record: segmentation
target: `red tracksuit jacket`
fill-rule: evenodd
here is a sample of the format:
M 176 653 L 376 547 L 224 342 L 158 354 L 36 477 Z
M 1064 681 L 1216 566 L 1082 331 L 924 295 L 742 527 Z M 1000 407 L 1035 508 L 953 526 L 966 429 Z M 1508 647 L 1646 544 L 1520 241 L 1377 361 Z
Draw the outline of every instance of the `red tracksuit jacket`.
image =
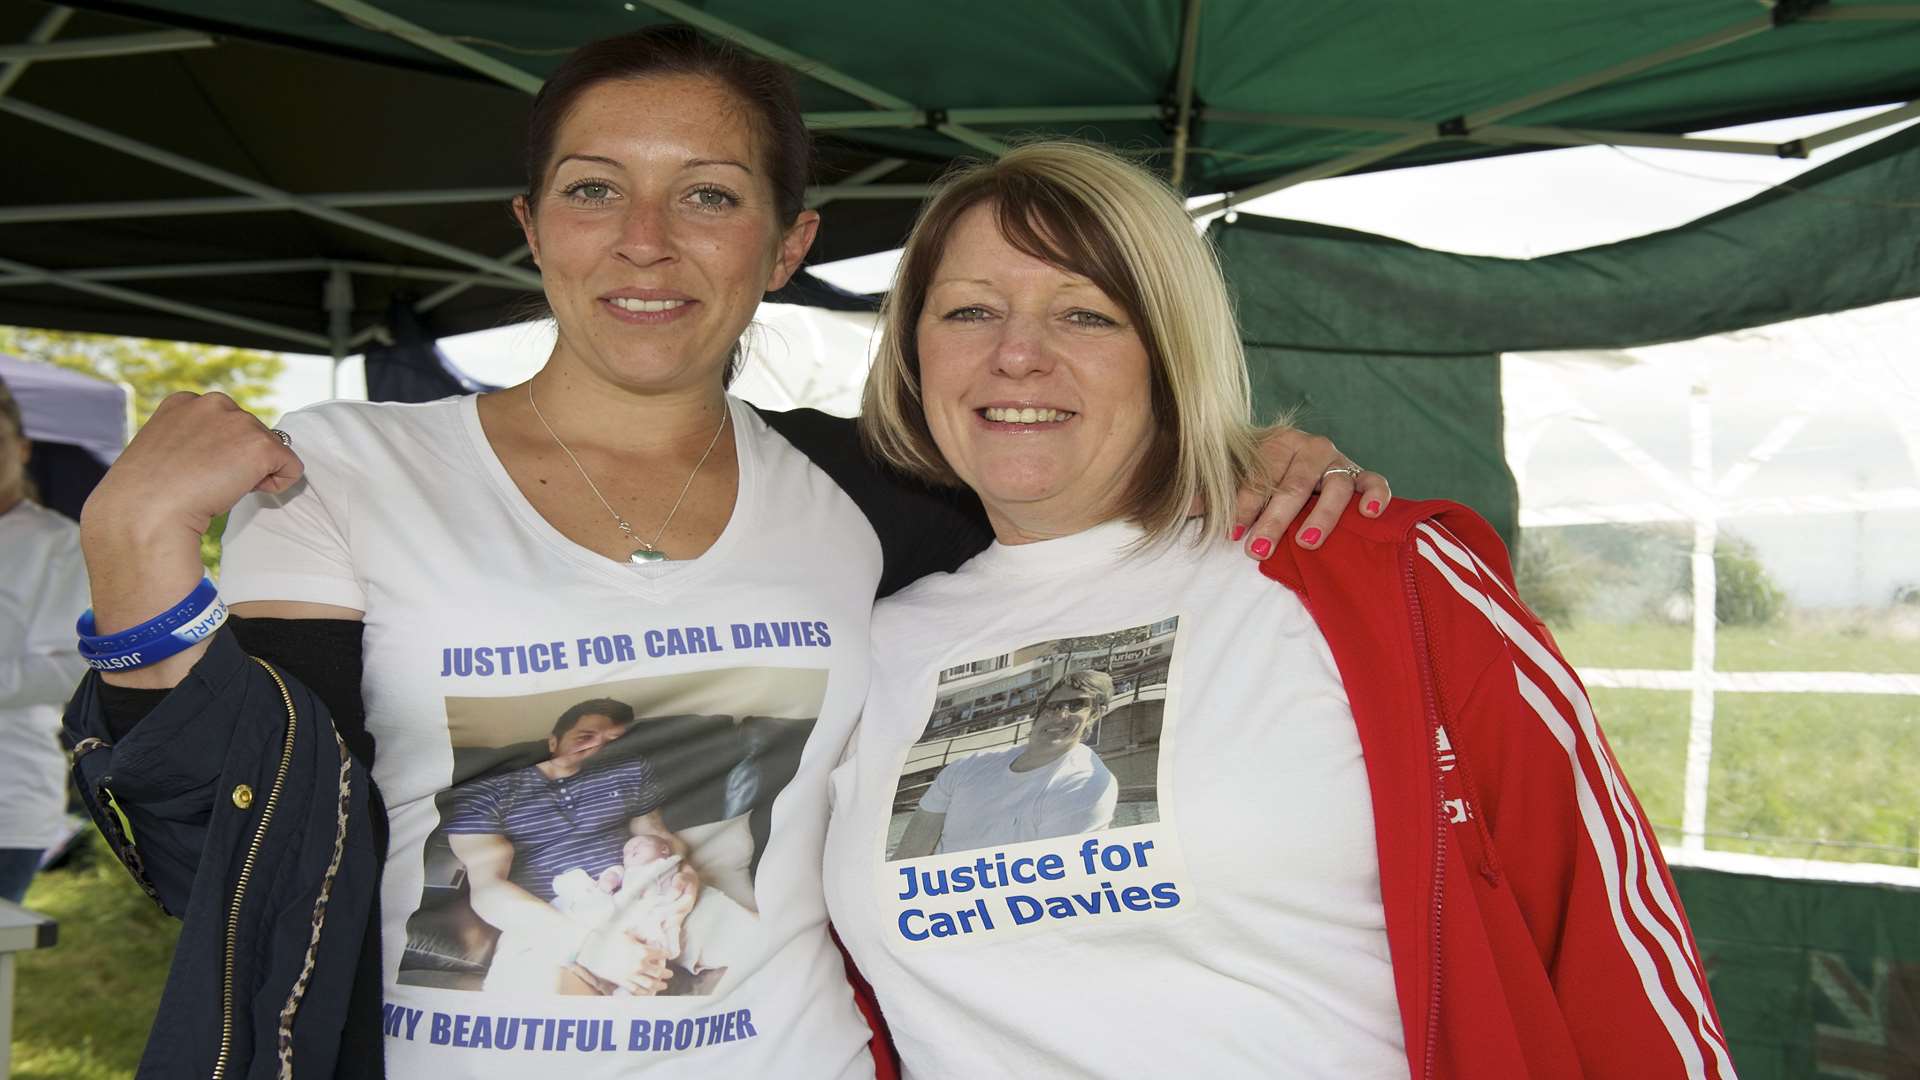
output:
M 1539 620 L 1518 600 L 1505 548 L 1487 522 L 1456 503 L 1397 501 L 1376 521 L 1349 514 L 1317 552 L 1286 543 L 1261 569 L 1302 596 L 1332 648 L 1356 719 L 1371 788 L 1388 936 L 1411 1073 L 1421 1079 L 1733 1077 L 1733 1066 L 1699 956 L 1652 830 L 1597 725 L 1584 690 Z

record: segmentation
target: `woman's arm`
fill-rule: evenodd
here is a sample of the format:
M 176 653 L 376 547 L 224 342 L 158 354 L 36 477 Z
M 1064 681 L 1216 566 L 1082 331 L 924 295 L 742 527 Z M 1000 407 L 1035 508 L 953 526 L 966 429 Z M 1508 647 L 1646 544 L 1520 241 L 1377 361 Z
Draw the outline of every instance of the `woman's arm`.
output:
M 137 625 L 181 602 L 205 575 L 199 556 L 200 538 L 215 517 L 228 511 L 249 491 L 281 493 L 298 481 L 305 467 L 289 446 L 225 395 L 177 393 L 166 398 L 95 489 L 82 512 L 81 539 L 89 576 L 96 633 L 109 636 Z M 127 687 L 160 688 L 177 685 L 207 650 L 205 641 L 151 666 L 103 675 L 105 682 Z
M 356 608 L 267 602 L 234 606 L 255 617 L 231 619 L 231 629 L 148 668 L 90 677 L 67 714 L 68 743 L 86 747 L 87 768 L 76 762 L 76 779 L 101 775 L 102 762 L 112 759 L 113 798 L 140 821 L 137 855 L 150 865 L 167 864 L 175 885 L 191 881 L 209 810 L 201 785 L 218 772 L 231 747 L 284 720 L 278 689 L 249 655 L 269 661 L 296 701 L 314 703 L 306 722 L 332 720 L 363 767 L 373 760 L 359 695 L 361 629 Z M 145 620 L 186 597 L 202 576 L 198 540 L 212 516 L 234 507 L 248 492 L 284 493 L 304 474 L 304 465 L 279 438 L 223 396 L 177 394 L 165 400 L 87 502 L 81 532 L 99 633 L 110 633 Z M 343 578 L 345 550 L 326 506 L 304 488 L 281 509 L 255 513 L 262 536 L 278 533 L 301 537 L 309 554 L 287 570 L 312 577 Z M 248 547 L 229 528 L 229 568 Z M 384 847 L 385 815 L 375 812 L 375 842 Z M 208 665 L 214 644 L 223 642 L 220 663 Z M 112 838 L 111 815 L 95 815 Z M 134 773 L 152 778 L 135 784 Z

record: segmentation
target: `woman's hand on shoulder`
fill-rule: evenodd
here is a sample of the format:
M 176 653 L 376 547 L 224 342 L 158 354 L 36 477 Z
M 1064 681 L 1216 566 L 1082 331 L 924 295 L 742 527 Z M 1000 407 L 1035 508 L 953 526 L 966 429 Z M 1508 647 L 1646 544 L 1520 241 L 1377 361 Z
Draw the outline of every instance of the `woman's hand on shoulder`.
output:
M 1337 526 L 1340 515 L 1357 497 L 1359 513 L 1377 518 L 1391 501 L 1390 485 L 1383 474 L 1360 469 L 1327 438 L 1287 426 L 1267 429 L 1259 449 L 1272 487 L 1267 491 L 1244 489 L 1238 494 L 1235 515 L 1235 537 L 1249 556 L 1261 560 L 1271 555 L 1289 526 L 1316 491 L 1320 493 L 1319 503 L 1291 539 L 1308 551 L 1320 547 Z

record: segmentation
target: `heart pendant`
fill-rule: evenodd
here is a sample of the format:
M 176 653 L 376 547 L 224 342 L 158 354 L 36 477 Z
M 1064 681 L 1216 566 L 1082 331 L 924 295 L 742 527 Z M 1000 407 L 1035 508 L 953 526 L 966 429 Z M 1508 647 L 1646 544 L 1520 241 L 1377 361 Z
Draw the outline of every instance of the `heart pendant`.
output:
M 641 565 L 659 562 L 668 560 L 664 553 L 648 548 L 638 548 L 631 552 L 628 560 L 634 564 Z

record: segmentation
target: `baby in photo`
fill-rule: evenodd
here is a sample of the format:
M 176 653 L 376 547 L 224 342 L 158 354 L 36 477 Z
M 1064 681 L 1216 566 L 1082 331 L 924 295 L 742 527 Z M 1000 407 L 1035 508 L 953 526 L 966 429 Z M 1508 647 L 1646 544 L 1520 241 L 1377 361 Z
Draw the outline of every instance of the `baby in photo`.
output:
M 554 906 L 584 926 L 597 928 L 609 922 L 638 940 L 662 951 L 668 959 L 677 959 L 682 951 L 684 925 L 691 906 L 678 879 L 683 862 L 663 836 L 635 835 L 624 844 L 622 864 L 605 868 L 597 877 L 577 867 L 558 875 L 553 883 L 555 893 Z

